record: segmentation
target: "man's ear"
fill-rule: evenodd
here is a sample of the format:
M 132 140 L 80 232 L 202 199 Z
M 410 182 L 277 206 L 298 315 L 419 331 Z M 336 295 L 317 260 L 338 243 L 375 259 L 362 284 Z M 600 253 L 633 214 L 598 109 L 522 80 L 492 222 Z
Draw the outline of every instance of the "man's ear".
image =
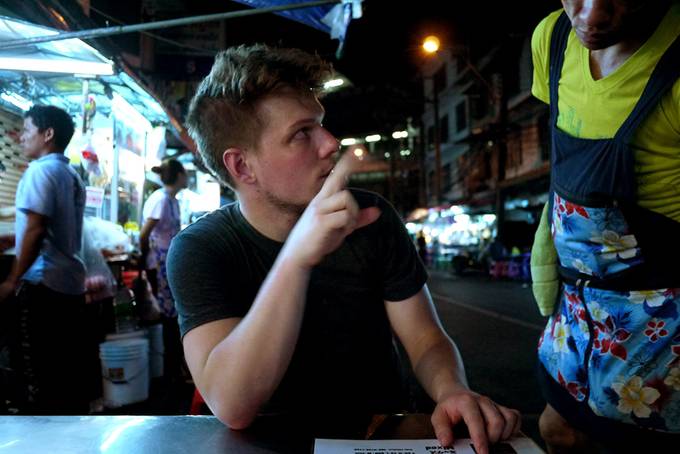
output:
M 235 183 L 247 184 L 251 184 L 256 181 L 256 178 L 246 159 L 246 155 L 242 149 L 238 148 L 230 148 L 225 150 L 222 157 L 223 163 L 226 169 L 227 169 Z
M 52 140 L 53 138 L 54 140 L 54 130 L 52 127 L 48 127 L 42 132 L 43 134 L 44 139 L 45 143 L 46 144 Z

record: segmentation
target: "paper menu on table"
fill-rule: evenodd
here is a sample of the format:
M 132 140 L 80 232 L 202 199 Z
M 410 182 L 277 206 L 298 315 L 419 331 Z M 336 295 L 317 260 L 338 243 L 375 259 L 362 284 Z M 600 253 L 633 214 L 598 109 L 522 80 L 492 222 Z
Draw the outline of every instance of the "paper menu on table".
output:
M 406 440 L 359 440 L 315 439 L 314 454 L 476 454 L 471 439 L 459 439 L 455 441 L 453 447 L 442 448 L 436 439 Z M 490 447 L 490 454 L 543 454 L 542 450 L 528 438 L 513 438 Z

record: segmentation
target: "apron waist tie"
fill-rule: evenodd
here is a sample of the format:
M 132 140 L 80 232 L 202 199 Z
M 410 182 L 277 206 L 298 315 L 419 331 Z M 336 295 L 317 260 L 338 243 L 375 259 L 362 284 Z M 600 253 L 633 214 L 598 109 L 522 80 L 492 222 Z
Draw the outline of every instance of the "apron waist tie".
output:
M 578 271 L 560 266 L 559 269 L 559 274 L 563 283 L 568 285 L 589 287 L 598 289 L 625 292 L 630 291 L 653 290 L 668 288 L 680 288 L 680 275 L 665 275 L 657 270 L 654 275 L 648 268 L 641 264 L 641 266 L 611 275 L 604 278 L 600 278 L 578 272 Z

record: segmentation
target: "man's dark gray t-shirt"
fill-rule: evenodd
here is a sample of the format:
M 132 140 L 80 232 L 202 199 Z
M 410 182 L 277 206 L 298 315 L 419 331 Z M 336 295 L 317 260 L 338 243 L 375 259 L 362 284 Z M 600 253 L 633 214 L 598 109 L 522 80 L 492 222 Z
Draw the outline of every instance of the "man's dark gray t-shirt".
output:
M 306 411 L 318 407 L 328 410 L 377 413 L 404 410 L 401 376 L 394 348 L 391 329 L 384 305 L 384 300 L 397 302 L 415 295 L 427 281 L 426 271 L 402 222 L 390 204 L 377 194 L 358 190 L 351 190 L 360 207 L 378 206 L 382 213 L 377 221 L 350 234 L 339 249 L 328 256 L 312 271 L 300 335 L 289 367 L 280 385 L 270 400 L 267 411 L 284 412 Z M 178 313 L 182 336 L 195 327 L 212 321 L 246 315 L 283 245 L 257 232 L 241 214 L 238 203 L 233 203 L 203 217 L 176 236 L 172 243 L 167 260 L 169 279 Z

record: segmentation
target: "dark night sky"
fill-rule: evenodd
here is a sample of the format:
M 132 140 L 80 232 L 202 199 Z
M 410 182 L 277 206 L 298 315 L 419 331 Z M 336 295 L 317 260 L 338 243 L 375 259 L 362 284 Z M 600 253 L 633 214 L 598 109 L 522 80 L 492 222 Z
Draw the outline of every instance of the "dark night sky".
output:
M 430 33 L 439 36 L 444 46 L 467 46 L 471 52 L 480 55 L 501 41 L 510 37 L 530 33 L 543 16 L 561 7 L 559 0 L 476 0 L 441 1 L 429 0 L 408 1 L 369 0 L 365 2 L 364 18 L 351 22 L 344 54 L 341 60 L 335 62 L 336 68 L 347 75 L 358 87 L 357 112 L 364 112 L 360 96 L 368 90 L 366 108 L 374 112 L 363 121 L 366 126 L 378 127 L 382 123 L 394 121 L 390 114 L 405 117 L 419 112 L 423 103 L 409 103 L 407 99 L 418 100 L 421 92 L 418 69 L 424 57 L 420 47 L 421 40 Z M 361 133 L 361 122 L 354 126 L 347 121 L 344 112 L 339 118 L 329 112 L 329 123 L 342 133 L 357 127 Z M 380 105 L 387 105 L 387 112 L 379 112 Z
M 392 81 L 399 84 L 407 82 L 415 77 L 416 65 L 421 55 L 419 44 L 427 34 L 437 34 L 447 45 L 467 45 L 477 49 L 489 48 L 495 43 L 513 34 L 529 32 L 548 12 L 558 9 L 561 3 L 557 0 L 426 0 L 408 1 L 366 0 L 364 9 L 365 17 L 350 24 L 345 55 L 337 65 L 340 70 L 346 70 L 354 80 L 380 83 L 386 81 Z
M 529 33 L 542 17 L 561 6 L 560 0 L 415 0 L 364 0 L 364 16 L 350 24 L 343 56 L 339 61 L 334 58 L 338 42 L 318 30 L 272 14 L 264 14 L 225 21 L 227 45 L 261 42 L 288 47 L 298 47 L 316 52 L 333 62 L 334 66 L 354 83 L 355 87 L 328 97 L 326 103 L 329 108 L 328 122 L 336 128 L 338 134 L 361 133 L 383 124 L 394 122 L 394 117 L 416 115 L 421 107 L 418 76 L 419 59 L 423 58 L 419 43 L 428 34 L 437 34 L 442 39 L 443 45 L 466 46 L 473 52 L 481 54 L 509 36 Z M 175 16 L 187 16 L 241 9 L 245 6 L 226 0 L 158 0 L 162 4 L 180 7 Z M 93 6 L 129 24 L 139 22 L 140 0 L 92 0 Z M 157 60 L 161 70 L 172 71 L 183 67 L 182 59 L 175 57 Z M 114 38 L 121 47 L 135 47 L 139 42 L 138 33 Z M 212 58 L 198 58 L 197 63 L 197 74 L 204 75 L 212 64 Z M 95 12 L 90 16 L 97 22 L 103 24 L 103 17 Z M 166 36 L 172 35 L 172 30 L 158 32 Z
M 558 9 L 561 5 L 560 0 L 410 0 L 363 0 L 364 17 L 351 22 L 343 56 L 340 60 L 335 60 L 334 54 L 337 47 L 337 41 L 314 29 L 271 14 L 255 16 L 228 21 L 227 39 L 233 43 L 262 41 L 287 46 L 300 47 L 315 51 L 333 61 L 336 68 L 348 76 L 356 85 L 383 85 L 387 83 L 402 86 L 412 83 L 416 74 L 418 59 L 423 57 L 418 46 L 425 35 L 434 33 L 441 37 L 444 45 L 466 45 L 478 50 L 489 48 L 495 43 L 513 34 L 528 33 L 548 12 Z M 215 5 L 219 4 L 240 9 L 235 3 L 222 0 L 209 3 Z M 201 4 L 200 0 L 193 0 L 192 5 Z

